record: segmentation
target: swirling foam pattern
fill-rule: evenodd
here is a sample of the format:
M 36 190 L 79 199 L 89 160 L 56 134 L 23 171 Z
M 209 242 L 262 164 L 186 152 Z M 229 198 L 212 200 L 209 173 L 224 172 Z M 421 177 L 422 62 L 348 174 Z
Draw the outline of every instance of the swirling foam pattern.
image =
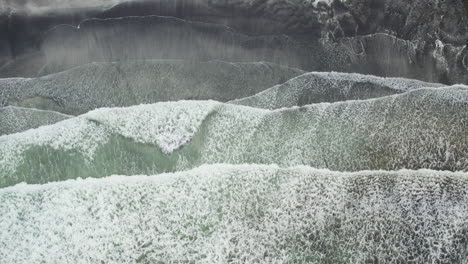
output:
M 184 101 L 144 105 L 127 108 L 102 109 L 52 125 L 12 135 L 0 137 L 0 186 L 9 186 L 20 182 L 39 183 L 81 177 L 102 177 L 114 174 L 151 174 L 192 168 L 203 164 L 224 163 L 236 164 L 243 163 L 270 164 L 274 163 L 284 166 L 304 165 L 342 171 L 355 171 L 369 169 L 393 170 L 403 168 L 411 169 L 466 170 L 468 166 L 468 89 L 464 86 L 420 89 L 402 94 L 367 100 L 316 104 L 300 107 L 272 111 L 209 101 Z
M 5 263 L 259 263 L 370 263 L 380 260 L 390 263 L 463 263 L 467 261 L 468 173 L 425 170 L 411 171 L 366 171 L 351 173 L 342 173 L 305 167 L 283 168 L 273 165 L 205 165 L 195 170 L 152 176 L 114 176 L 101 179 L 80 179 L 42 185 L 21 185 L 0 189 L 0 259 Z
M 0 108 L 0 136 L 24 131 L 32 128 L 36 128 L 40 126 L 52 124 L 67 119 L 72 117 L 67 115 L 51 111 L 43 111 L 35 109 L 28 108 L 12 107 L 8 107 Z

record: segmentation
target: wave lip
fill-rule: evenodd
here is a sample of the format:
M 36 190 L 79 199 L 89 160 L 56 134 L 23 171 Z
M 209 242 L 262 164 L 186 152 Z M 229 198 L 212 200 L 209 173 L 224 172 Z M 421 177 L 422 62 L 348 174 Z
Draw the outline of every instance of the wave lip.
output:
M 0 238 L 4 243 L 0 250 L 0 256 L 3 261 L 28 263 L 54 260 L 63 263 L 95 263 L 112 261 L 122 263 L 137 260 L 144 262 L 199 262 L 216 263 L 239 262 L 254 263 L 299 262 L 362 263 L 369 259 L 391 263 L 400 260 L 413 260 L 417 263 L 462 263 L 467 260 L 466 239 L 468 176 L 467 172 L 446 172 L 427 170 L 336 172 L 305 167 L 281 168 L 276 165 L 229 165 L 217 164 L 177 173 L 151 176 L 116 176 L 100 179 L 80 179 L 42 185 L 21 185 L 0 189 Z
M 297 106 L 301 106 L 314 103 L 343 101 L 350 100 L 360 100 L 381 97 L 401 93 L 419 88 L 434 87 L 442 87 L 442 84 L 424 82 L 416 80 L 401 78 L 385 78 L 369 75 L 365 75 L 354 73 L 320 72 L 309 72 L 291 79 L 284 84 L 280 84 L 251 96 L 230 101 L 230 103 L 260 108 L 274 109 Z
M 304 165 L 342 171 L 357 171 L 367 169 L 394 170 L 404 168 L 411 169 L 464 170 L 468 168 L 467 150 L 468 90 L 465 85 L 452 87 L 418 89 L 406 93 L 368 100 L 317 104 L 273 111 L 210 101 L 172 102 L 126 108 L 102 109 L 52 125 L 12 135 L 0 137 L 0 186 L 9 186 L 21 182 L 38 183 L 82 177 L 101 177 L 113 174 L 152 174 L 189 169 L 203 164 L 224 163 L 245 163 L 268 164 L 274 163 L 284 166 Z
M 197 132 L 205 118 L 214 111 L 221 104 L 214 101 L 209 101 L 201 103 L 194 101 L 179 101 L 171 103 L 163 103 L 156 105 L 140 105 L 129 108 L 102 108 L 88 113 L 83 116 L 87 119 L 94 121 L 106 127 L 108 131 L 144 144 L 153 144 L 159 147 L 163 153 L 170 154 L 183 145 L 187 144 Z
M 28 108 L 15 107 L 7 106 L 9 107 L 0 108 L 0 136 L 5 135 L 26 131 L 26 130 L 39 127 L 44 125 L 48 125 L 53 124 L 66 119 L 71 118 L 71 116 L 66 115 L 59 113 L 50 111 L 46 111 Z
M 0 105 L 12 105 L 37 108 L 56 111 L 68 114 L 76 115 L 85 113 L 96 108 L 105 107 L 125 106 L 166 101 L 174 101 L 186 99 L 227 101 L 252 95 L 303 73 L 303 71 L 266 62 L 244 63 L 233 63 L 217 61 L 203 62 L 195 62 L 172 60 L 140 61 L 109 63 L 94 63 L 81 66 L 67 71 L 38 78 L 18 79 L 0 79 Z

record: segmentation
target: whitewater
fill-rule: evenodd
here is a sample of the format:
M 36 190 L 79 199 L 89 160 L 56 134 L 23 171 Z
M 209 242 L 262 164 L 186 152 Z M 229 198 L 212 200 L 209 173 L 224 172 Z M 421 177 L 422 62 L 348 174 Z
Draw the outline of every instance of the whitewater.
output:
M 27 6 L 43 10 L 34 14 L 0 11 L 0 264 L 104 264 L 234 263 L 389 264 L 468 264 L 468 121 L 467 50 L 462 29 L 451 29 L 463 22 L 457 11 L 442 13 L 458 0 L 421 7 L 422 2 L 382 1 L 382 10 L 363 1 L 305 1 L 267 0 L 251 1 L 174 0 L 118 2 L 110 8 L 49 11 L 45 0 Z M 424 26 L 417 24 L 429 20 L 417 10 L 426 9 L 431 18 Z
M 438 262 L 461 263 L 466 257 L 468 194 L 468 173 L 426 170 L 370 171 L 343 173 L 304 167 L 282 168 L 276 165 L 219 165 L 202 165 L 194 170 L 150 176 L 113 176 L 100 179 L 79 179 L 41 185 L 20 184 L 0 190 L 0 228 L 8 231 L 0 233 L 1 248 L 0 257 L 5 263 L 22 262 L 101 263 L 179 263 L 184 262 L 217 263 L 361 263 L 383 258 L 389 263 L 397 263 L 409 259 L 415 262 Z

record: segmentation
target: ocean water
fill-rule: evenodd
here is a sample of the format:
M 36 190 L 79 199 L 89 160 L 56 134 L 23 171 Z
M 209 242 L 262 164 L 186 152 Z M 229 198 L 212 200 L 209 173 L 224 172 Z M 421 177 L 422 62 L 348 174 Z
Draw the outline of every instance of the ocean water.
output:
M 185 18 L 148 15 L 102 18 L 76 15 L 73 25 L 56 25 L 39 32 L 24 28 L 17 33 L 41 37 L 28 44 L 33 51 L 14 57 L 0 68 L 0 93 L 0 264 L 191 263 L 221 263 L 404 264 L 468 264 L 468 88 L 464 74 L 466 47 L 437 42 L 435 48 L 422 40 L 403 40 L 389 32 L 337 39 L 329 35 L 296 36 L 287 30 L 313 29 L 322 25 L 335 26 L 334 33 L 339 34 L 339 22 L 327 17 L 349 1 L 184 1 L 159 1 L 159 8 L 173 9 Z M 40 16 L 45 24 L 50 19 L 60 21 L 66 14 L 41 13 L 51 8 L 38 3 L 26 5 L 31 21 Z M 12 26 L 20 15 L 12 11 L 0 21 L 9 21 L 8 38 L 14 37 Z M 106 11 L 119 13 L 123 5 L 118 5 Z M 297 11 L 302 4 L 312 13 Z M 253 12 L 240 15 L 239 7 Z M 341 9 L 340 19 L 349 19 Z M 187 11 L 193 5 L 192 17 Z

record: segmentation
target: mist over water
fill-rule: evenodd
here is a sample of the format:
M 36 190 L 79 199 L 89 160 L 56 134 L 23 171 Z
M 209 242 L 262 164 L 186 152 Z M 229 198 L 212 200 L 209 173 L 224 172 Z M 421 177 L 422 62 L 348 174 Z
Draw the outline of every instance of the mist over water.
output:
M 468 37 L 467 4 L 462 1 L 282 0 L 150 0 L 145 1 L 105 0 L 61 1 L 0 0 L 0 263 L 367 263 L 468 264 Z

